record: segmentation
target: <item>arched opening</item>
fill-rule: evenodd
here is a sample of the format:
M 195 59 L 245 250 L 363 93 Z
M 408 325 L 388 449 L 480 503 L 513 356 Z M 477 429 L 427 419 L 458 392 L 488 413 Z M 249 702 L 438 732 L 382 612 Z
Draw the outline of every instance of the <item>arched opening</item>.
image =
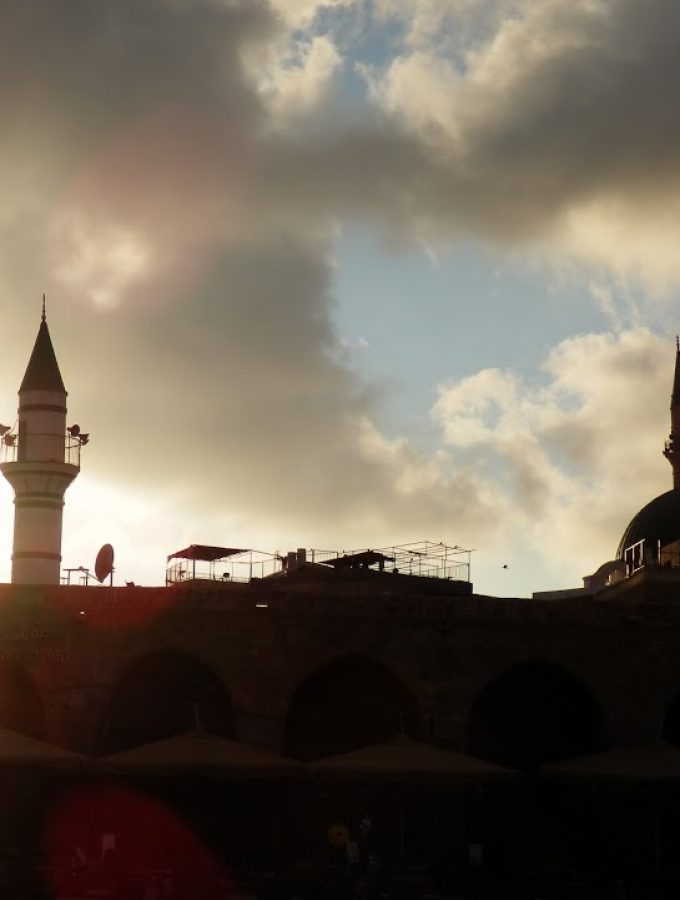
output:
M 198 724 L 211 733 L 229 737 L 233 737 L 233 724 L 230 699 L 224 685 L 211 669 L 199 660 L 183 652 L 172 650 L 160 650 L 143 658 L 132 666 L 114 688 L 101 723 L 98 749 L 101 754 L 117 752 L 133 746 L 165 738 L 192 730 Z
M 44 709 L 42 700 L 33 678 L 19 665 L 12 663 L 0 663 L 0 727 L 43 739 L 46 735 Z
M 680 691 L 673 698 L 667 708 L 662 725 L 661 732 L 661 738 L 668 743 L 676 746 L 680 746 Z
M 550 662 L 537 660 L 517 665 L 499 676 L 485 687 L 473 705 L 468 724 L 467 751 L 472 755 L 518 768 L 531 768 L 547 762 L 594 752 L 601 749 L 601 715 L 598 703 L 588 689 L 573 675 L 561 667 Z
M 345 752 L 364 746 L 394 738 L 402 732 L 414 734 L 418 719 L 417 705 L 411 693 L 395 675 L 383 665 L 358 655 L 350 655 L 331 661 L 309 676 L 297 689 L 290 704 L 285 725 L 285 755 L 305 761 Z

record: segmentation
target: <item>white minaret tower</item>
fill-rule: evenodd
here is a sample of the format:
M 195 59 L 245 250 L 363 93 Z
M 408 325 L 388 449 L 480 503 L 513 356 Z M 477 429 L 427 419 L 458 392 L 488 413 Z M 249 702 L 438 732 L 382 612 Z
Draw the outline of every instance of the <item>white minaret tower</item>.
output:
M 44 297 L 41 322 L 33 350 L 19 390 L 18 432 L 7 430 L 2 439 L 3 459 L 0 470 L 15 491 L 15 509 L 12 563 L 12 584 L 60 584 L 62 517 L 65 491 L 78 474 L 80 466 L 80 446 L 87 441 L 87 436 L 81 435 L 78 425 L 66 430 L 66 393 L 47 326 Z

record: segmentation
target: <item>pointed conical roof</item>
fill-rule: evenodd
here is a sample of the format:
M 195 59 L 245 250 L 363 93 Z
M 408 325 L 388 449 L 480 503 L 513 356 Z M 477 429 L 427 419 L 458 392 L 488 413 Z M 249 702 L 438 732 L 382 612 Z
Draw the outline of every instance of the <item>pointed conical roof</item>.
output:
M 33 390 L 66 392 L 50 336 L 44 313 L 29 362 L 18 393 Z

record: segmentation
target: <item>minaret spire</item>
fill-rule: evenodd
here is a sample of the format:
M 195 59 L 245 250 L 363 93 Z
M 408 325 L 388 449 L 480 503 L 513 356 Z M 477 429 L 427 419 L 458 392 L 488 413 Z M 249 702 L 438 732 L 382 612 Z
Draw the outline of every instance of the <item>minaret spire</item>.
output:
M 12 560 L 12 582 L 20 584 L 60 584 L 62 517 L 65 491 L 78 474 L 80 465 L 80 448 L 86 441 L 78 426 L 66 427 L 66 393 L 46 321 L 45 298 L 43 294 L 41 320 L 34 346 L 19 391 L 18 430 L 4 435 L 2 441 L 3 457 L 0 470 L 15 491 L 14 538 Z
M 673 471 L 673 488 L 680 491 L 680 336 L 676 335 L 676 354 L 674 378 L 670 409 L 671 413 L 671 431 L 663 452 L 665 457 L 669 460 Z

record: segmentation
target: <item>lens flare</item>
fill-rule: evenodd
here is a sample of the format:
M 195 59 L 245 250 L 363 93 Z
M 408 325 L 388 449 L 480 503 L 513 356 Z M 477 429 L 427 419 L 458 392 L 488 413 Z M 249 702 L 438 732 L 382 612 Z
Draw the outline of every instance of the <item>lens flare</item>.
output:
M 104 784 L 85 787 L 69 792 L 55 802 L 46 819 L 43 842 L 48 865 L 50 887 L 57 896 L 103 895 L 115 897 L 152 896 L 188 897 L 205 900 L 223 896 L 233 885 L 233 881 L 215 855 L 191 826 L 169 807 L 145 793 L 123 786 Z

